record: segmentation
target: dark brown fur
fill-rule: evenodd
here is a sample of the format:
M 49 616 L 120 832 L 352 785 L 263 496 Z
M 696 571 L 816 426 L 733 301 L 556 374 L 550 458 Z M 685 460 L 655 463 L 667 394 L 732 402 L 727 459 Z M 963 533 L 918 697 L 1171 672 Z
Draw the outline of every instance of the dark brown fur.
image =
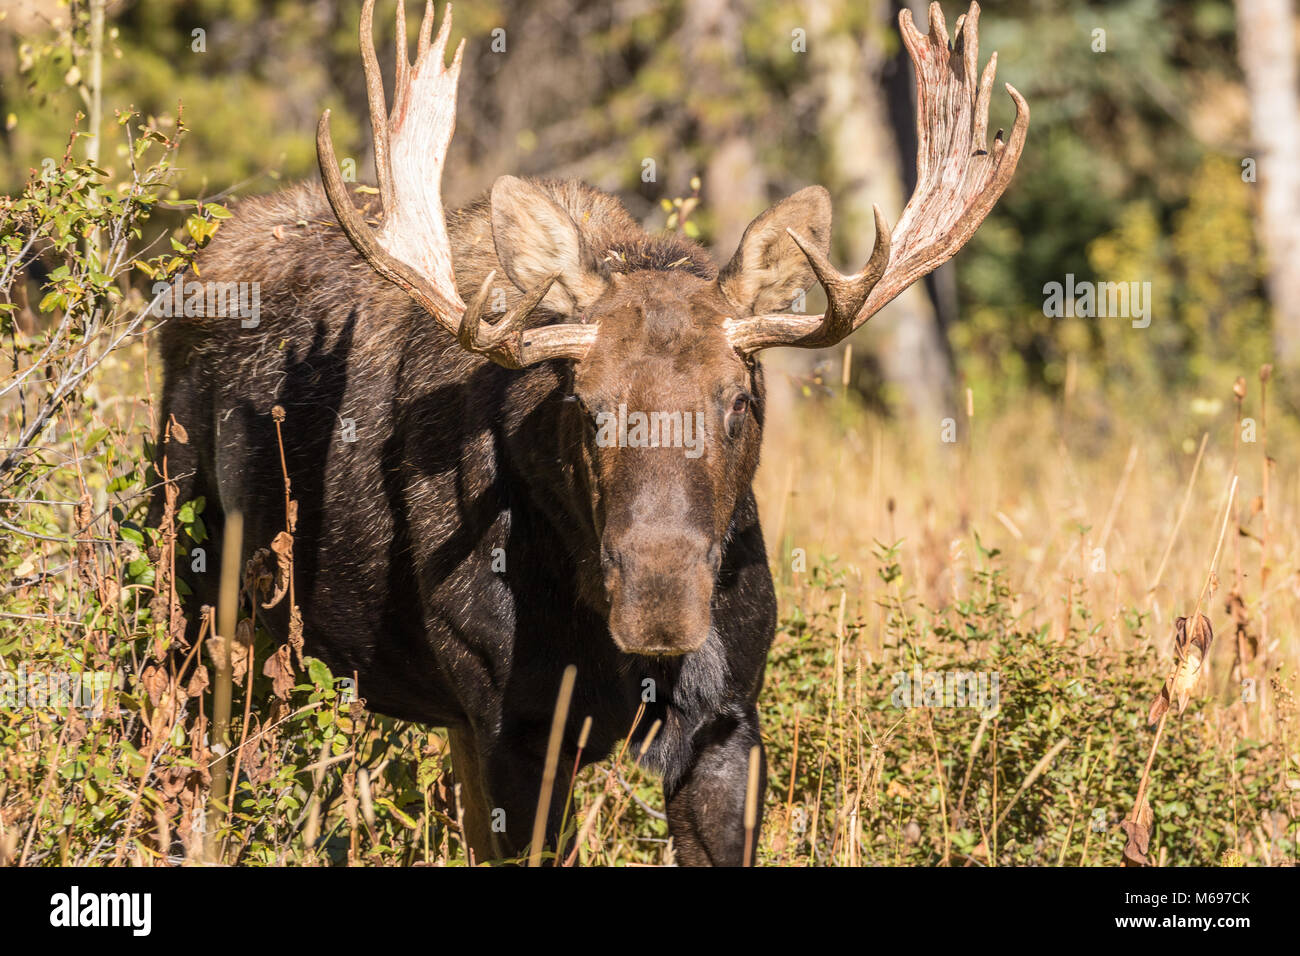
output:
M 745 853 L 742 814 L 750 749 L 760 744 L 756 703 L 777 609 L 751 485 L 758 459 L 763 413 L 762 370 L 730 349 L 720 322 L 728 315 L 769 306 L 809 279 L 779 226 L 796 221 L 822 242 L 830 226 L 824 193 L 807 190 L 761 217 L 721 285 L 704 250 L 681 238 L 647 236 L 614 198 L 579 183 L 545 182 L 531 185 L 565 212 L 580 233 L 582 254 L 563 281 L 597 296 L 570 315 L 540 311 L 535 321 L 600 321 L 598 345 L 583 363 L 549 362 L 521 371 L 505 370 L 463 350 L 400 291 L 371 272 L 338 228 L 318 185 L 306 185 L 242 204 L 200 259 L 201 281 L 260 283 L 261 325 L 244 330 L 236 317 L 173 318 L 163 326 L 164 421 L 175 415 L 191 441 L 163 446 L 183 500 L 205 495 L 214 548 L 219 549 L 225 514 L 244 513 L 246 550 L 265 545 L 284 527 L 283 491 L 272 406 L 285 408 L 285 455 L 300 513 L 295 543 L 296 585 L 308 646 L 340 675 L 359 674 L 359 693 L 379 712 L 450 728 L 475 850 L 482 859 L 520 853 L 528 843 L 550 719 L 563 668 L 575 663 L 578 675 L 560 766 L 571 765 L 583 718 L 594 719 L 583 762 L 600 759 L 629 732 L 639 704 L 647 702 L 633 741 L 661 722 L 645 761 L 663 774 L 671 834 L 682 862 L 737 864 Z M 502 275 L 546 262 L 549 253 L 519 209 L 505 237 L 486 197 L 448 216 L 457 283 L 473 291 L 494 268 L 512 306 L 521 294 Z M 632 409 L 697 410 L 708 419 L 706 452 L 694 461 L 677 449 L 605 447 L 593 441 L 594 416 L 621 403 Z M 190 575 L 197 602 L 213 603 L 220 558 L 209 551 L 206 574 Z M 554 839 L 563 787 L 558 787 L 548 835 Z M 343 441 L 343 422 L 355 423 L 356 442 Z M 495 809 L 504 810 L 504 832 L 491 829 Z

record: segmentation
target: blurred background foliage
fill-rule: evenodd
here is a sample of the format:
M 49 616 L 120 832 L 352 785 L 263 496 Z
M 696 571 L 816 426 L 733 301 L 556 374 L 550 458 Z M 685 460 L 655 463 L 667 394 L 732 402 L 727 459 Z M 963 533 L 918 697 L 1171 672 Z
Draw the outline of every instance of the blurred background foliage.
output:
M 1249 104 L 1235 46 L 1236 16 L 1231 0 L 1061 2 L 1015 0 L 988 4 L 982 22 L 982 57 L 999 50 L 999 73 L 1024 93 L 1034 112 L 1029 141 L 1012 187 L 966 250 L 929 285 L 928 301 L 898 307 L 915 327 L 933 323 L 939 332 L 915 344 L 865 333 L 855 384 L 894 407 L 950 405 L 963 381 L 997 407 L 1030 390 L 1095 393 L 1100 407 L 1115 397 L 1148 401 L 1173 389 L 1197 389 L 1271 360 L 1270 322 L 1257 224 L 1257 184 L 1244 181 L 1242 160 L 1251 156 Z M 870 244 L 870 202 L 874 196 L 893 221 L 910 185 L 912 74 L 896 29 L 897 0 L 803 4 L 787 0 L 533 3 L 499 0 L 461 4 L 454 29 L 470 41 L 445 192 L 453 204 L 469 200 L 502 174 L 573 176 L 616 192 L 650 228 L 664 228 L 663 200 L 688 194 L 694 176 L 704 185 L 691 228 L 724 259 L 750 218 L 771 201 L 811 182 L 825 183 L 836 198 L 836 259 L 851 266 Z M 166 123 L 182 104 L 187 128 L 177 194 L 232 198 L 315 175 L 313 129 L 323 107 L 333 107 L 340 154 L 356 158 L 363 182 L 372 177 L 356 31 L 360 0 L 122 0 L 110 4 L 104 83 L 105 115 L 129 105 Z M 59 38 L 80 8 L 52 0 L 14 0 L 0 26 L 0 115 L 6 116 L 0 177 L 14 191 L 43 157 L 61 157 L 84 90 L 84 71 Z M 1075 281 L 1150 281 L 1154 300 L 1151 327 L 1136 330 L 1122 319 L 1051 318 L 1043 313 L 1045 283 Z M 377 45 L 390 77 L 393 24 L 386 10 L 377 15 Z M 997 95 L 991 125 L 1010 125 L 1010 101 Z

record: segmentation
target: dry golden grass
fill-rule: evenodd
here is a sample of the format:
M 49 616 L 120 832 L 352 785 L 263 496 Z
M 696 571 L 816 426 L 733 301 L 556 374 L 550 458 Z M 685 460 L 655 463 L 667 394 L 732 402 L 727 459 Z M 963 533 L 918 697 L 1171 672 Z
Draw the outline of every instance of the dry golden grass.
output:
M 1124 607 L 1148 610 L 1162 641 L 1172 641 L 1172 620 L 1190 612 L 1202 587 L 1218 534 L 1234 466 L 1232 395 L 1226 390 L 1216 412 L 1211 400 L 1162 411 L 1162 416 L 1183 413 L 1179 422 L 1141 420 L 1141 409 L 1120 409 L 1117 415 L 1083 421 L 1047 398 L 1028 398 L 1022 406 L 989 419 L 977 412 L 969 424 L 963 411 L 957 419 L 957 443 L 941 441 L 942 424 L 884 421 L 841 397 L 773 402 L 757 486 L 772 562 L 782 580 L 790 580 L 790 549 L 804 548 L 811 564 L 821 555 L 835 555 L 851 572 L 850 597 L 872 602 L 871 555 L 874 543 L 903 540 L 908 575 L 927 604 L 940 604 L 962 595 L 969 586 L 971 531 L 987 546 L 1000 548 L 1010 584 L 1021 608 L 1035 608 L 1059 637 L 1063 624 L 1062 602 L 1083 583 L 1095 618 L 1104 620 L 1107 641 L 1127 639 L 1118 617 Z M 1269 517 L 1268 583 L 1261 588 L 1263 445 L 1258 441 L 1241 445 L 1234 521 L 1217 572 L 1219 586 L 1207 611 L 1226 627 L 1222 605 L 1233 585 L 1238 561 L 1254 630 L 1266 606 L 1270 619 L 1264 659 L 1269 665 L 1297 663 L 1300 647 L 1294 636 L 1300 620 L 1300 474 L 1292 451 L 1296 425 L 1273 409 Z M 1207 442 L 1195 484 L 1189 482 L 1202 438 Z M 1215 650 L 1231 658 L 1232 642 L 1224 640 Z M 1187 496 L 1186 516 L 1175 534 L 1180 505 Z
M 1064 802 L 1069 823 L 1037 837 L 1035 851 L 1015 862 L 1118 864 L 1124 839 L 1116 824 L 1129 815 L 1152 737 L 1146 712 L 1175 665 L 1174 622 L 1200 605 L 1217 634 L 1203 672 L 1174 739 L 1164 738 L 1153 761 L 1151 789 L 1162 802 L 1166 825 L 1197 789 L 1222 786 L 1221 800 L 1204 804 L 1196 849 L 1181 853 L 1153 840 L 1153 863 L 1293 862 L 1299 764 L 1293 749 L 1300 541 L 1296 537 L 1300 481 L 1292 450 L 1295 422 L 1270 409 L 1267 560 L 1264 578 L 1263 438 L 1258 379 L 1251 381 L 1241 414 L 1254 422 L 1254 441 L 1233 442 L 1239 426 L 1230 381 L 1219 395 L 1160 410 L 1095 402 L 1087 409 L 1036 397 L 998 415 L 982 414 L 978 394 L 955 417 L 957 442 L 944 443 L 942 422 L 883 421 L 841 395 L 814 398 L 781 387 L 778 376 L 757 488 L 785 615 L 797 608 L 821 629 L 779 633 L 772 660 L 821 633 L 833 663 L 802 711 L 805 759 L 811 719 L 823 778 L 829 752 L 842 810 L 883 779 L 906 790 L 906 762 L 929 758 L 929 797 L 912 801 L 892 828 L 906 853 L 887 853 L 890 837 L 871 831 L 814 852 L 802 839 L 812 863 L 901 862 L 986 864 L 999 858 L 989 818 L 977 824 L 953 814 L 954 789 L 964 797 L 995 731 L 976 714 L 943 712 L 947 734 L 935 731 L 936 710 L 890 707 L 890 685 L 862 669 L 887 673 L 943 647 L 929 625 L 971 621 L 988 585 L 978 572 L 989 565 L 976 544 L 1000 551 L 1007 617 L 1026 633 L 1044 630 L 1050 645 L 1077 648 L 1079 668 L 1122 677 L 1088 685 L 1088 695 L 1108 694 L 1107 723 L 1080 720 L 1073 739 L 1028 748 L 1024 779 L 1003 779 L 998 768 L 974 797 L 986 817 L 1001 818 L 996 799 L 1041 800 L 1035 812 L 1049 818 Z M 779 830 L 802 805 L 826 805 L 794 785 L 782 795 L 796 709 L 779 703 L 765 725 L 776 746 L 771 800 L 786 804 L 767 843 L 779 850 L 791 837 Z M 1272 778 L 1253 808 L 1241 789 L 1242 746 L 1264 745 L 1252 770 Z M 1059 699 L 1072 677 L 1056 669 L 1058 681 L 1002 686 L 1004 716 L 1009 693 Z M 1088 747 L 1109 747 L 1113 765 L 1102 766 L 1105 799 L 1087 793 Z M 878 543 L 896 544 L 902 584 L 879 577 Z M 948 670 L 980 656 L 978 641 L 940 659 Z M 1056 703 L 1021 713 L 1028 725 L 1055 721 Z M 966 853 L 953 849 L 957 829 L 974 829 L 980 843 Z M 1227 601 L 1240 589 L 1241 648 Z M 812 571 L 822 561 L 846 572 L 832 584 Z M 1100 810 L 1107 829 L 1079 835 L 1082 823 Z M 896 612 L 909 595 L 915 600 L 915 622 Z M 844 721 L 861 724 L 843 754 Z M 1011 726 L 1003 716 L 1003 737 L 1040 728 Z M 910 757 L 889 754 L 910 734 Z M 1192 773 L 1185 762 L 1194 751 L 1205 761 Z M 1226 533 L 1212 577 L 1211 566 L 1226 518 Z M 785 692 L 774 671 L 767 694 Z M 900 736 L 879 744 L 887 729 Z

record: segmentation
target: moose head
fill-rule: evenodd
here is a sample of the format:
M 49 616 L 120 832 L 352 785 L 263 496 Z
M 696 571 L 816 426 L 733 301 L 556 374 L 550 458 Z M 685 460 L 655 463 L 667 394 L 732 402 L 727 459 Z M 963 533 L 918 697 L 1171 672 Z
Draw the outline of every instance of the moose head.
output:
M 907 9 L 900 13 L 900 29 L 917 74 L 918 150 L 916 189 L 893 230 L 875 206 L 875 247 L 862 271 L 846 276 L 829 263 L 832 199 L 822 187 L 808 187 L 769 208 L 750 224 L 733 256 L 720 270 L 698 263 L 643 262 L 592 243 L 610 233 L 577 221 L 544 185 L 503 175 L 490 190 L 491 234 L 499 269 L 522 295 L 496 322 L 485 321 L 485 306 L 497 274 L 491 271 L 465 303 L 455 280 L 439 185 L 453 129 L 463 42 L 447 68 L 450 6 L 435 39 L 431 2 L 420 26 L 416 62 L 408 63 L 405 19 L 399 3 L 394 107 L 389 113 L 372 37 L 373 0 L 366 0 L 360 30 L 383 217 L 373 229 L 347 195 L 331 140 L 327 110 L 318 125 L 318 160 L 330 205 L 354 247 L 378 274 L 401 288 L 466 350 L 510 370 L 556 362 L 565 364 L 564 461 L 592 540 L 599 594 L 614 642 L 625 652 L 665 657 L 695 651 L 710 635 L 711 601 L 733 515 L 757 468 L 764 412 L 759 352 L 771 347 L 826 348 L 843 340 L 907 287 L 955 255 L 986 217 L 1013 175 L 1027 132 L 1029 112 L 1023 97 L 1008 85 L 1017 113 L 1010 135 L 987 144 L 987 122 L 997 55 L 978 73 L 978 4 L 958 19 L 951 43 L 937 2 L 931 5 L 928 35 L 918 32 Z M 825 290 L 829 307 L 820 316 L 790 312 L 791 303 L 816 280 Z

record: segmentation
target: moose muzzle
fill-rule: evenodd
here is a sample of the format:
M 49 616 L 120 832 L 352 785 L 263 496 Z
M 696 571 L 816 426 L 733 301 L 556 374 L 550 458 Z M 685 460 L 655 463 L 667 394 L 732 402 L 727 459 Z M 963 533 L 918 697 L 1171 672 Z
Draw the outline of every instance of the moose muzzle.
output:
M 635 529 L 618 534 L 606 534 L 601 556 L 607 594 L 610 600 L 609 627 L 614 642 L 625 653 L 649 656 L 677 656 L 698 650 L 708 638 L 711 625 L 711 601 L 721 556 L 721 546 L 696 531 L 648 531 Z

